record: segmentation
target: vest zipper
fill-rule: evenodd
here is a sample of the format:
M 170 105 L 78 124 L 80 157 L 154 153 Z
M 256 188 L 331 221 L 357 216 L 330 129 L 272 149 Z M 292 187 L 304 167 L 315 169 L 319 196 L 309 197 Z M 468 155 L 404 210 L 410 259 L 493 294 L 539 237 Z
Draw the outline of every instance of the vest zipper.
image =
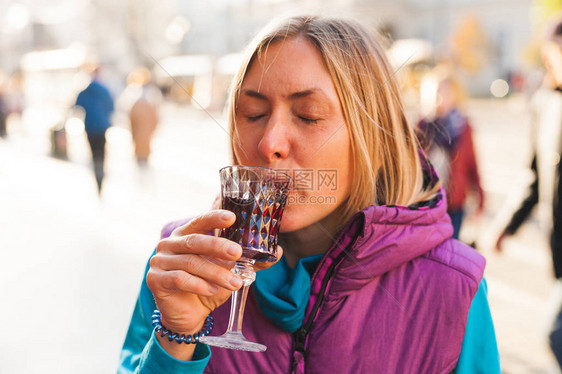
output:
M 325 295 L 325 291 L 330 280 L 333 274 L 335 267 L 340 263 L 344 256 L 348 254 L 348 250 L 352 247 L 355 242 L 356 238 L 350 244 L 347 248 L 345 248 L 342 252 L 330 266 L 327 271 L 325 276 L 322 281 L 321 289 L 318 297 L 307 321 L 294 333 L 295 345 L 295 350 L 303 354 L 304 356 L 305 350 L 305 345 L 306 339 L 312 325 L 314 319 L 324 299 Z

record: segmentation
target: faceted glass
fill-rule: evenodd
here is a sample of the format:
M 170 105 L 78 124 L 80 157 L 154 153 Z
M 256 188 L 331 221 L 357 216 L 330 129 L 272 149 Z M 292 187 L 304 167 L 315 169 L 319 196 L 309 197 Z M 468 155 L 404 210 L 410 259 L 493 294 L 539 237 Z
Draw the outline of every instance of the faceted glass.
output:
M 241 245 L 243 249 L 243 257 L 257 261 L 275 261 L 279 227 L 291 185 L 291 179 L 287 174 L 271 169 L 241 166 L 230 166 L 220 170 L 221 186 L 222 208 L 236 213 L 236 221 L 231 227 L 221 230 L 220 235 Z
M 233 292 L 231 300 L 231 309 L 227 332 L 221 336 L 202 336 L 199 341 L 209 345 L 226 348 L 258 352 L 263 352 L 268 348 L 264 345 L 249 341 L 242 335 L 242 325 L 244 308 L 250 284 L 256 279 L 253 264 L 257 261 L 275 262 L 277 257 L 276 253 L 280 223 L 292 184 L 292 179 L 285 173 L 271 169 L 239 165 L 226 167 L 220 170 L 221 184 L 221 196 L 222 208 L 236 213 L 236 220 L 232 226 L 221 230 L 220 235 L 241 245 L 243 250 L 242 256 L 236 263 L 231 271 L 240 276 L 244 282 L 242 288 Z

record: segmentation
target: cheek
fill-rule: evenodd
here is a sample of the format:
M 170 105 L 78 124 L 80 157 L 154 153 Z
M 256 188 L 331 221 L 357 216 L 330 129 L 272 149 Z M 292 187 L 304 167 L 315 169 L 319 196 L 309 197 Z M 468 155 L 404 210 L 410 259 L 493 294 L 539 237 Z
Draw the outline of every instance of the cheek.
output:
M 334 143 L 323 152 L 323 160 L 318 166 L 317 181 L 318 185 L 317 194 L 328 197 L 331 199 L 337 199 L 336 205 L 340 205 L 349 196 L 351 189 L 353 173 L 353 166 L 350 145 L 350 141 L 347 133 L 343 133 L 338 139 L 334 139 Z
M 235 150 L 238 160 L 241 164 L 250 164 L 257 156 L 257 151 L 260 138 L 259 134 L 255 131 L 249 131 L 246 127 L 241 126 L 237 129 L 237 133 L 234 137 L 233 142 L 233 147 Z
M 344 202 L 349 196 L 351 191 L 353 172 L 351 164 L 347 158 L 348 163 L 340 165 L 338 171 L 337 186 L 337 190 L 332 191 L 336 196 L 338 201 L 338 205 Z
M 346 128 L 344 133 L 340 139 L 338 148 L 332 152 L 335 158 L 336 156 L 336 163 L 338 166 L 338 181 L 341 181 L 341 187 L 347 187 L 351 182 L 351 178 L 353 174 L 353 167 L 351 145 L 351 140 Z

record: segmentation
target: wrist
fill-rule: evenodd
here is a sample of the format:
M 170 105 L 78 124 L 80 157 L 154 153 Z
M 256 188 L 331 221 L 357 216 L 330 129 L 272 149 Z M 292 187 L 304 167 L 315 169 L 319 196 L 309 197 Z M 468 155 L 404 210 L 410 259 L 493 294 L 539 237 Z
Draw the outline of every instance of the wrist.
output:
M 160 336 L 163 330 L 170 331 L 171 334 L 175 334 L 181 337 L 181 335 L 189 336 L 193 336 L 197 333 L 201 331 L 206 320 L 204 320 L 198 323 L 193 328 L 189 328 L 176 326 L 165 318 L 162 314 L 159 321 L 163 329 L 159 329 L 157 325 L 154 324 L 154 313 L 152 319 L 153 323 L 153 327 L 155 327 L 156 335 Z M 168 341 L 169 334 L 166 334 L 163 338 Z
M 192 361 L 193 357 L 196 346 L 195 344 L 178 344 L 174 341 L 170 342 L 167 338 L 162 336 L 154 331 L 154 335 L 158 345 L 169 355 L 177 360 L 184 361 Z
M 207 335 L 211 332 L 213 328 L 214 320 L 211 313 L 206 317 L 199 331 L 193 334 L 185 334 L 174 331 L 169 330 L 163 325 L 160 311 L 157 309 L 155 309 L 152 318 L 152 324 L 155 329 L 155 332 L 162 338 L 166 337 L 170 342 L 175 342 L 179 344 L 185 343 L 186 344 L 196 344 L 199 342 L 199 338 Z
M 180 333 L 168 330 L 164 325 L 165 321 L 162 321 L 160 312 L 156 309 L 152 317 L 152 324 L 155 328 L 154 331 L 155 337 L 160 347 L 166 351 L 169 355 L 178 360 L 185 361 L 192 360 L 196 345 L 199 341 L 199 338 L 209 334 L 213 327 L 213 317 L 209 314 L 205 320 L 201 323 L 196 332 L 189 332 L 189 331 Z
M 188 348 L 193 348 L 188 352 L 179 353 L 166 351 L 157 339 L 153 332 L 148 344 L 145 348 L 146 353 L 142 366 L 141 372 L 154 373 L 160 373 L 164 371 L 167 373 L 203 373 L 210 359 L 211 353 L 210 347 L 204 344 L 192 345 Z M 182 348 L 188 347 L 185 343 Z

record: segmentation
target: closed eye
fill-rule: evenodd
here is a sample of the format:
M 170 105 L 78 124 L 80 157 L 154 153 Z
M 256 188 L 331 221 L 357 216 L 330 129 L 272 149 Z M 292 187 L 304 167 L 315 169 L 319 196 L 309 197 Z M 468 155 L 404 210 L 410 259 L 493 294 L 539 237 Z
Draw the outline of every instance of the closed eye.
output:
M 308 124 L 316 124 L 318 121 L 318 119 L 313 119 L 301 116 L 298 116 L 299 119 L 304 122 Z
M 266 116 L 264 115 L 258 115 L 256 116 L 248 116 L 247 119 L 249 122 L 253 122 L 257 121 L 262 118 Z

